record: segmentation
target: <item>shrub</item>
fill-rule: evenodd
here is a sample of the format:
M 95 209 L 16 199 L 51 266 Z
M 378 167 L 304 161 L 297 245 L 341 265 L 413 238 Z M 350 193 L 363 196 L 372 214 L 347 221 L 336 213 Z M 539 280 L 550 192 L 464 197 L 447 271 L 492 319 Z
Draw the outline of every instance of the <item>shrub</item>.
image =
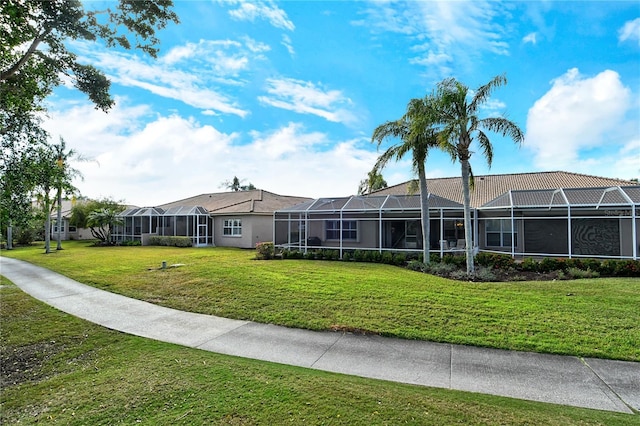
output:
M 397 266 L 404 266 L 407 260 L 407 258 L 405 254 L 403 253 L 396 253 L 393 257 L 393 264 Z
M 451 254 L 445 254 L 442 258 L 441 262 L 445 264 L 448 264 L 456 266 L 458 268 L 466 268 L 466 257 L 464 256 L 455 256 Z
M 475 276 L 477 280 L 487 282 L 495 281 L 498 279 L 497 278 L 494 272 L 492 272 L 491 268 L 483 267 L 478 267 L 475 272 Z
M 305 254 L 304 252 L 303 258 L 309 260 L 315 260 L 316 258 L 316 252 L 314 251 L 308 250 Z
M 449 275 L 450 278 L 456 280 L 462 281 L 465 280 L 469 280 L 470 276 L 467 274 L 466 270 L 458 269 L 454 269 L 456 270 L 451 271 Z
M 571 277 L 575 279 L 588 278 L 596 278 L 600 276 L 600 275 L 597 271 L 593 271 L 589 269 L 585 270 L 574 267 L 569 267 L 567 270 L 567 274 Z
M 261 242 L 256 244 L 256 259 L 261 260 L 269 260 L 275 258 L 275 248 L 273 242 Z
M 345 261 L 350 261 L 354 258 L 353 257 L 352 253 L 348 252 L 344 252 L 343 255 L 342 260 Z
M 640 277 L 640 261 L 628 260 L 621 260 L 615 263 L 614 275 L 620 277 Z
M 425 272 L 427 272 L 436 275 L 446 276 L 450 274 L 454 270 L 458 269 L 455 265 L 448 263 L 433 263 L 427 266 Z
M 538 271 L 544 273 L 560 270 L 564 270 L 565 264 L 558 259 L 546 257 L 540 261 L 538 265 Z
M 614 276 L 617 264 L 618 263 L 614 260 L 610 259 L 606 259 L 600 263 L 600 267 L 598 268 L 598 272 L 603 276 Z
M 353 256 L 354 260 L 358 262 L 362 262 L 365 261 L 365 252 L 362 250 L 357 249 L 356 251 L 355 249 Z
M 425 272 L 427 269 L 427 264 L 426 266 L 423 262 L 416 260 L 410 260 L 407 265 L 407 269 L 409 269 L 413 271 L 421 272 Z
M 482 252 L 475 255 L 475 261 L 478 265 L 490 268 L 497 269 L 506 269 L 515 267 L 515 261 L 510 255 L 504 254 Z
M 389 265 L 394 264 L 393 253 L 389 252 L 390 251 L 386 251 L 382 254 L 381 261 L 382 263 L 389 264 Z
M 539 262 L 532 258 L 526 258 L 525 257 L 519 266 L 522 271 L 532 272 L 536 272 L 539 271 Z
M 124 240 L 119 243 L 120 246 L 141 246 L 141 241 L 135 240 Z
M 591 270 L 595 272 L 599 270 L 601 262 L 600 261 L 595 259 L 588 258 L 586 259 L 582 259 L 581 263 L 582 265 L 581 269 L 586 270 Z
M 192 243 L 191 238 L 184 236 L 151 236 L 149 239 L 149 245 L 156 246 L 163 246 L 186 247 L 191 247 Z

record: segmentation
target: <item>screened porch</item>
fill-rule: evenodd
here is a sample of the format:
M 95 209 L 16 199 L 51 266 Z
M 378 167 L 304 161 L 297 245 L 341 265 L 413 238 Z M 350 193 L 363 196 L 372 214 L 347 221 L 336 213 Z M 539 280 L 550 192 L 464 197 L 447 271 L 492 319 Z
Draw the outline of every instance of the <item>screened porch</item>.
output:
M 513 256 L 544 257 L 585 257 L 639 259 L 640 233 L 640 186 L 624 187 L 510 191 L 481 207 L 478 220 L 480 248 L 484 251 L 508 253 Z
M 336 198 L 322 198 L 300 204 L 274 212 L 274 242 L 276 247 L 306 251 L 310 249 L 331 248 L 340 250 L 340 256 L 347 250 L 370 250 L 383 251 L 422 252 L 423 246 L 420 200 L 418 195 L 397 196 L 393 195 L 382 196 L 356 196 Z M 450 200 L 430 194 L 429 199 L 430 223 L 430 249 L 442 253 L 464 250 L 463 206 Z
M 153 235 L 164 236 L 182 236 L 189 237 L 192 241 L 193 246 L 213 246 L 213 220 L 205 208 L 198 206 L 178 206 L 167 209 L 156 207 L 132 208 L 126 210 L 119 214 L 118 218 L 122 223 L 114 227 L 112 238 L 114 242 L 131 241 L 140 241 L 144 244 L 149 236 Z

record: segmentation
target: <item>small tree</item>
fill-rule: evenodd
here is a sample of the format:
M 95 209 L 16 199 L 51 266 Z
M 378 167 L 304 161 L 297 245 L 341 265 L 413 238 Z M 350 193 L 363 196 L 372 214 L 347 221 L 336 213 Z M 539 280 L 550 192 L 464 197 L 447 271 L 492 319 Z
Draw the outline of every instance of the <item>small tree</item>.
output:
M 364 195 L 369 194 L 374 191 L 382 189 L 387 187 L 388 185 L 386 181 L 380 172 L 374 168 L 374 169 L 369 172 L 366 179 L 360 181 L 358 189 L 358 195 Z
M 87 223 L 90 228 L 92 235 L 96 239 L 100 240 L 103 245 L 107 245 L 111 244 L 111 236 L 113 228 L 116 225 L 122 224 L 121 220 L 117 218 L 118 211 L 107 208 L 101 208 L 101 209 L 93 211 L 87 216 Z
M 79 228 L 88 228 L 94 238 L 100 240 L 102 244 L 110 244 L 111 230 L 109 223 L 113 226 L 121 223 L 116 216 L 126 208 L 121 203 L 108 198 L 99 200 L 80 200 L 73 206 L 70 219 L 70 224 Z
M 247 185 L 242 185 L 242 182 L 246 181 L 246 179 L 239 180 L 237 176 L 234 176 L 232 180 L 229 180 L 222 182 L 221 187 L 228 189 L 234 192 L 254 190 L 257 189 L 251 182 Z

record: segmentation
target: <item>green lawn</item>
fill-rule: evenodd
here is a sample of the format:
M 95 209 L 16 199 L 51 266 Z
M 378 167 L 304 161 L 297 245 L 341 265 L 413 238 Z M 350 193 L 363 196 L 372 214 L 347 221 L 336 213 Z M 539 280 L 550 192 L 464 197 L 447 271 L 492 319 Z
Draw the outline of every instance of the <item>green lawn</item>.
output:
M 432 425 L 466 424 L 483 425 L 627 425 L 640 424 L 638 416 L 583 409 L 462 392 L 428 388 L 360 378 L 221 355 L 122 334 L 67 315 L 31 298 L 3 278 L 0 282 L 0 367 L 0 424 L 44 424 L 89 425 L 112 424 L 186 425 L 197 424 L 234 425 L 308 424 L 313 425 L 372 425 L 409 424 Z
M 91 247 L 85 242 L 67 242 L 63 251 L 45 255 L 41 247 L 18 249 L 3 254 L 45 266 L 85 283 L 114 292 L 177 309 L 301 328 L 363 330 L 391 336 L 510 349 L 640 361 L 640 278 L 606 278 L 548 282 L 482 283 L 452 281 L 391 266 L 363 263 L 296 260 L 255 261 L 253 251 L 219 248 L 114 247 L 107 248 Z M 185 266 L 158 271 L 162 261 Z

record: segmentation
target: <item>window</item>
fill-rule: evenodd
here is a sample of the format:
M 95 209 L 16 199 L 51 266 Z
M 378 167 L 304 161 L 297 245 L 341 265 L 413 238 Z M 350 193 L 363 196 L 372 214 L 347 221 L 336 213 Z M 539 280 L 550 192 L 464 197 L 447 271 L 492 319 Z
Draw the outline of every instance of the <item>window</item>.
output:
M 52 231 L 53 233 L 57 233 L 58 231 L 57 221 L 52 221 Z M 59 232 L 64 233 L 65 231 L 65 222 L 63 220 L 61 227 L 61 231 Z
M 512 245 L 512 232 L 511 219 L 490 219 L 485 221 L 486 245 L 489 246 L 494 246 L 507 247 Z M 517 231 L 513 233 L 514 240 L 514 244 L 516 247 L 518 243 L 517 236 Z
M 239 237 L 242 236 L 242 223 L 241 219 L 225 219 L 223 227 L 223 236 L 235 236 Z
M 342 222 L 338 220 L 328 220 L 325 222 L 326 240 L 339 240 L 340 238 L 341 222 L 342 224 L 342 240 L 357 240 L 357 221 L 346 220 Z

